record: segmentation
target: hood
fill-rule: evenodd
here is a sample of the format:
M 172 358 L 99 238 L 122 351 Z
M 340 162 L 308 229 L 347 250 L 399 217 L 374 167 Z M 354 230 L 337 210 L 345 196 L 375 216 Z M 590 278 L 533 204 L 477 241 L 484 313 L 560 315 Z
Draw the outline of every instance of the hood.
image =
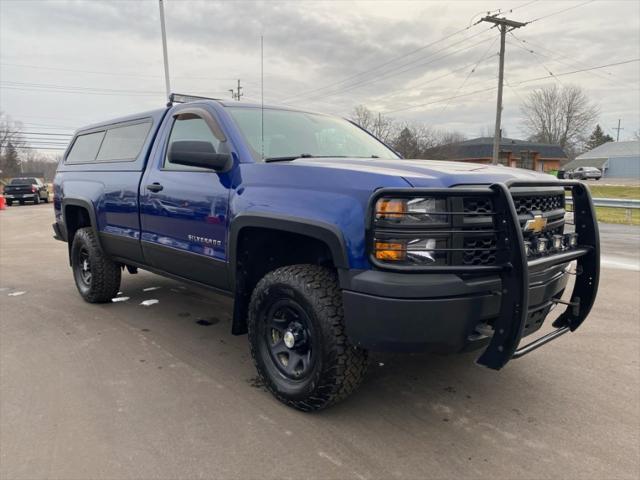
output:
M 414 187 L 448 187 L 459 184 L 487 184 L 511 180 L 534 181 L 549 181 L 556 178 L 548 174 L 523 169 L 466 162 L 442 161 L 437 160 L 354 158 L 300 158 L 290 164 L 357 172 L 362 172 L 401 177 Z

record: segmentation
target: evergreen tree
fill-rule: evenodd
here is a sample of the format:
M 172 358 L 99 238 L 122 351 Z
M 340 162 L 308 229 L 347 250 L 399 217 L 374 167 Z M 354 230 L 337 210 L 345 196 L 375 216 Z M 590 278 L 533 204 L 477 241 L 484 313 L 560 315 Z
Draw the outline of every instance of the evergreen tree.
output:
M 405 126 L 400 132 L 397 138 L 392 143 L 393 148 L 405 158 L 409 159 L 420 158 L 420 148 L 419 141 L 416 134 L 410 128 Z
M 587 141 L 585 147 L 586 145 L 587 150 L 591 150 L 605 143 L 614 141 L 613 137 L 607 134 L 605 134 L 599 124 L 597 124 L 594 130 L 589 137 Z

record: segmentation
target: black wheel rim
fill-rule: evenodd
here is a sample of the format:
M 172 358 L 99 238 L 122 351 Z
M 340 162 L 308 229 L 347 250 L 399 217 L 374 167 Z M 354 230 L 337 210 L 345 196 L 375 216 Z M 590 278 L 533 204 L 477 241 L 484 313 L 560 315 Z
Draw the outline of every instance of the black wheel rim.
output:
M 78 257 L 78 262 L 77 266 L 80 278 L 85 285 L 89 286 L 91 282 L 92 274 L 91 269 L 90 256 L 88 251 L 86 248 L 82 247 L 79 252 Z
M 313 370 L 315 360 L 315 351 L 313 326 L 309 317 L 305 311 L 298 303 L 291 299 L 282 299 L 273 303 L 267 311 L 264 318 L 264 327 L 263 340 L 272 363 L 283 376 L 291 380 L 305 380 Z

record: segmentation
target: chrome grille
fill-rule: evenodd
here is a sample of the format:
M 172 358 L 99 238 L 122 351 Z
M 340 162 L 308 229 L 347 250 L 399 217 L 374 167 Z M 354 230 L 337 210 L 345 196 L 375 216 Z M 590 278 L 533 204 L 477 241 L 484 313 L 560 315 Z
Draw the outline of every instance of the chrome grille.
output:
M 490 198 L 482 197 L 468 197 L 463 199 L 463 206 L 465 223 L 469 225 L 468 236 L 464 238 L 462 247 L 463 251 L 461 260 L 464 265 L 494 265 L 496 261 L 496 234 L 479 234 L 478 230 L 488 227 L 489 222 L 493 227 L 493 204 Z M 564 192 L 544 192 L 538 193 L 518 191 L 512 195 L 522 228 L 534 215 L 545 214 L 549 223 L 547 228 L 542 232 L 538 234 L 523 232 L 527 241 L 532 241 L 541 237 L 550 239 L 555 235 L 564 233 L 564 215 L 565 201 Z M 531 252 L 530 257 L 534 257 L 536 252 Z
M 555 210 L 564 209 L 565 205 L 564 193 L 549 195 L 523 196 L 514 196 L 514 202 L 518 215 L 526 214 L 532 212 L 550 212 Z

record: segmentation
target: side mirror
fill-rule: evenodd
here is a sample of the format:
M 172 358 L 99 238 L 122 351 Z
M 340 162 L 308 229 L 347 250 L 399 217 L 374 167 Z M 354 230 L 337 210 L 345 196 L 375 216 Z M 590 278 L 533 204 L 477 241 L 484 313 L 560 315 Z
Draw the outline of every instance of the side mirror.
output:
M 232 159 L 231 155 L 224 153 L 216 153 L 214 147 L 210 142 L 202 141 L 176 141 L 171 144 L 168 154 L 168 158 L 171 163 L 214 170 L 218 172 L 224 172 L 229 170 L 232 165 Z

